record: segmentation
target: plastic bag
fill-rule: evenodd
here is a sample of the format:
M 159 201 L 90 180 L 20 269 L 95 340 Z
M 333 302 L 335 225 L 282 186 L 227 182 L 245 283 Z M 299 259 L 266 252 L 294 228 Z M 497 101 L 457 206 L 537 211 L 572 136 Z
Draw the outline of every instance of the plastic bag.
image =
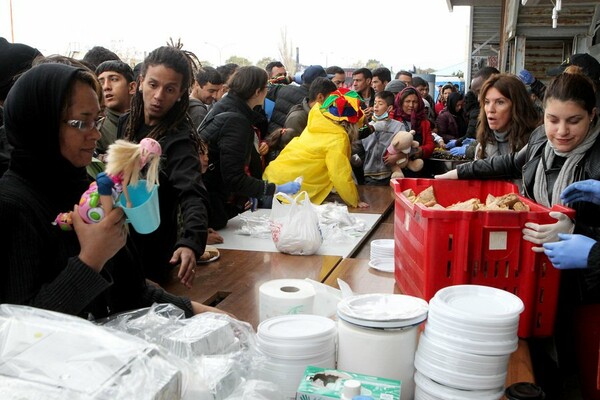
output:
M 295 255 L 310 255 L 316 253 L 322 244 L 323 239 L 319 224 L 318 216 L 313 204 L 312 204 L 306 191 L 302 191 L 293 198 L 286 194 L 282 193 L 277 193 L 274 197 L 271 215 L 271 231 L 273 240 L 276 247 L 280 252 Z M 286 202 L 281 201 L 280 199 L 286 200 Z

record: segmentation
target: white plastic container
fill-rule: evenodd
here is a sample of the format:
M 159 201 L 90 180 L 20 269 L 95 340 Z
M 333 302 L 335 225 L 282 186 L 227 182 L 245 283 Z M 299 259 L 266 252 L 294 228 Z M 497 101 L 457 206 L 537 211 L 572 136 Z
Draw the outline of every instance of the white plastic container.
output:
M 337 335 L 335 322 L 328 318 L 322 316 L 298 314 L 296 315 L 283 315 L 270 318 L 260 323 L 257 330 L 257 342 L 259 350 L 267 357 L 259 375 L 261 379 L 275 383 L 280 387 L 284 398 L 292 399 L 308 365 L 335 369 L 335 347 Z
M 427 317 L 428 304 L 425 300 L 413 296 L 384 294 L 370 294 L 349 297 L 342 300 L 338 305 L 338 369 L 358 373 L 402 381 L 401 400 L 412 400 L 414 393 L 414 360 L 417 347 L 418 327 Z

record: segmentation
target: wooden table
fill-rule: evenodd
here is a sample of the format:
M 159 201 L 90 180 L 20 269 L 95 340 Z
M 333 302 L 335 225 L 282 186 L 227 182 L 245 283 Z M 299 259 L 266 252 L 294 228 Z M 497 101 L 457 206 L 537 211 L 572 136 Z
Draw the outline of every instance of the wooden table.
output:
M 273 279 L 296 278 L 302 279 L 307 278 L 323 282 L 342 258 L 338 256 L 295 256 L 279 253 L 243 251 L 222 249 L 220 258 L 212 263 L 197 265 L 193 288 L 189 290 L 180 283 L 176 276 L 177 270 L 175 268 L 171 281 L 164 288 L 174 294 L 184 296 L 204 304 L 213 306 L 233 314 L 241 320 L 249 322 L 256 329 L 259 322 L 259 296 L 258 289 L 262 283 Z
M 388 186 L 357 185 L 360 198 L 360 200 L 369 204 L 369 208 L 348 207 L 348 211 L 352 213 L 368 213 L 386 215 L 389 210 L 393 209 L 394 199 L 392 189 Z M 344 203 L 340 196 L 336 194 L 331 194 L 326 198 L 325 202 L 331 202 L 336 201 L 339 203 Z
M 392 273 L 381 272 L 373 269 L 368 266 L 368 260 L 355 258 L 351 259 L 346 258 L 339 263 L 330 275 L 326 278 L 325 283 L 333 287 L 339 288 L 337 281 L 338 277 L 348 283 L 356 294 L 377 293 L 390 293 L 399 294 L 401 293 L 395 283 L 394 277 Z M 535 382 L 529 349 L 527 342 L 521 339 L 515 352 L 511 354 L 506 382 L 507 387 L 512 383 L 521 382 Z

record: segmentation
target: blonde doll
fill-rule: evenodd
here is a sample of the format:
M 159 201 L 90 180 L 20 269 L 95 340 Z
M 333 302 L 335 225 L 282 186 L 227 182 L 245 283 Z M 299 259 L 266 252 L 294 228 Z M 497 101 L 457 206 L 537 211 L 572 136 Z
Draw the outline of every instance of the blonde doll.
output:
M 143 168 L 148 165 L 146 176 L 146 186 L 149 192 L 158 182 L 158 167 L 162 151 L 160 145 L 155 139 L 145 138 L 138 144 L 123 140 L 118 140 L 108 147 L 105 172 L 98 174 L 96 181 L 90 184 L 89 188 L 82 196 L 79 202 L 79 214 L 86 223 L 96 223 L 100 221 L 111 212 L 117 199 L 122 192 L 125 197 L 126 207 L 131 208 L 132 204 L 127 189 L 128 184 L 137 184 Z M 64 230 L 71 230 L 72 228 L 70 212 L 59 214 L 53 223 Z

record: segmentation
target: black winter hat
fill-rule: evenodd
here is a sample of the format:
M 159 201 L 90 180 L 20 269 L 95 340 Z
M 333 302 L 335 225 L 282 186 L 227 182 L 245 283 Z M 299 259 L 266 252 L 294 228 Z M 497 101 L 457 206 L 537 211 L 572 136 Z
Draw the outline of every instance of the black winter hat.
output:
M 30 68 L 34 59 L 42 54 L 38 50 L 27 45 L 18 43 L 10 43 L 4 38 L 0 36 L 0 101 L 5 100 L 8 92 L 13 84 L 16 76 Z

